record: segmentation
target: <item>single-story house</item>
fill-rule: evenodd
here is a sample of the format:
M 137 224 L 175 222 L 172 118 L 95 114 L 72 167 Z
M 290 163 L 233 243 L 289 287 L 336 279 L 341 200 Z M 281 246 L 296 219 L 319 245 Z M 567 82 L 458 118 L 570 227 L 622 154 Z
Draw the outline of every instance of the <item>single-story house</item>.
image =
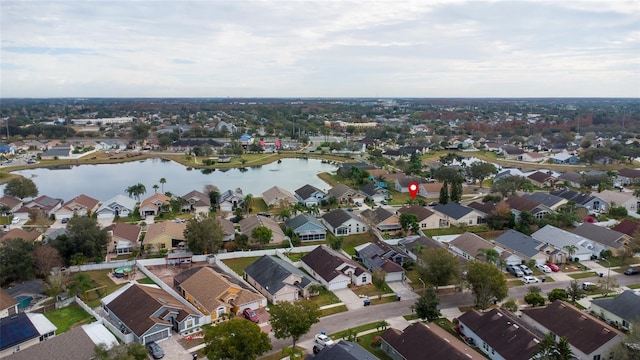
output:
M 326 346 L 320 350 L 319 354 L 313 354 L 306 357 L 305 360 L 378 360 L 380 359 L 356 343 L 344 340 L 339 340 L 332 345 Z
M 335 235 L 340 236 L 345 236 L 355 234 L 365 233 L 369 230 L 367 224 L 352 212 L 345 211 L 344 209 L 334 209 L 322 215 L 323 224 Z
M 11 316 L 0 319 L 0 359 L 12 354 L 28 348 L 48 339 L 56 336 L 57 327 L 42 314 L 22 312 Z
M 98 209 L 100 204 L 99 200 L 93 198 L 83 194 L 81 194 L 63 204 L 60 209 L 55 212 L 55 219 L 68 219 L 75 216 L 87 216 L 90 214 L 94 214 Z
M 181 211 L 193 213 L 198 214 L 203 213 L 208 214 L 210 210 L 211 206 L 211 201 L 209 195 L 196 190 L 194 190 L 180 197 L 185 201 L 181 207 Z
M 164 249 L 185 248 L 185 240 L 184 232 L 186 228 L 186 223 L 169 221 L 160 222 L 148 225 L 147 232 L 143 240 L 143 245 L 146 250 L 151 251 L 157 251 Z
M 358 286 L 370 283 L 372 279 L 370 272 L 356 262 L 346 257 L 340 253 L 324 245 L 320 245 L 306 255 L 302 257 L 301 262 L 303 268 L 330 291 L 346 288 L 350 285 Z
M 388 198 L 389 194 L 388 190 L 380 186 L 379 186 L 372 182 L 369 182 L 361 187 L 359 191 L 364 196 L 367 201 L 372 201 L 377 203 Z
M 285 220 L 285 227 L 293 230 L 293 231 L 302 242 L 309 241 L 321 241 L 326 239 L 326 234 L 327 230 L 325 226 L 313 216 L 309 214 L 301 214 L 293 218 Z
M 440 191 L 444 183 L 440 182 L 427 182 L 419 184 L 419 188 L 418 195 L 428 199 L 435 199 L 439 198 Z
M 128 217 L 134 212 L 136 205 L 136 200 L 119 194 L 112 198 L 102 203 L 102 204 L 97 211 L 97 217 L 100 219 L 104 219 L 118 217 Z
M 443 224 L 447 224 L 444 226 L 439 227 L 448 227 L 451 225 L 459 225 L 463 224 L 470 226 L 478 225 L 484 221 L 482 214 L 474 209 L 466 207 L 454 202 L 450 202 L 446 204 L 439 204 L 433 207 L 433 211 L 439 215 L 443 220 Z
M 140 203 L 139 210 L 140 217 L 143 219 L 147 216 L 156 216 L 163 211 L 163 206 L 167 206 L 170 204 L 171 198 L 168 196 L 161 193 L 155 193 L 149 197 L 145 199 Z
M 423 206 L 417 205 L 411 205 L 409 206 L 404 206 L 398 210 L 399 215 L 404 213 L 408 213 L 416 215 L 420 229 L 435 229 L 443 227 L 448 227 L 448 223 L 438 214 Z
M 311 286 L 320 284 L 302 271 L 283 259 L 272 256 L 264 255 L 244 269 L 246 281 L 253 286 L 264 296 L 271 302 L 275 304 L 282 301 L 293 302 L 302 299 L 308 299 L 311 295 Z
M 294 194 L 299 203 L 303 204 L 304 206 L 311 207 L 315 205 L 318 207 L 323 200 L 328 200 L 328 196 L 321 190 L 311 185 L 307 184 L 296 190 L 295 190 Z
M 640 295 L 632 290 L 626 290 L 617 296 L 612 298 L 604 298 L 591 300 L 590 312 L 595 315 L 605 320 L 606 322 L 624 330 L 630 330 L 632 323 L 640 321 Z
M 285 208 L 292 204 L 294 204 L 298 202 L 297 198 L 289 191 L 285 189 L 278 186 L 273 186 L 262 193 L 263 199 L 268 207 Z
M 364 197 L 354 190 L 343 184 L 339 184 L 328 190 L 328 198 L 335 197 L 339 204 L 348 204 L 358 202 L 364 202 Z
M 231 190 L 227 190 L 219 195 L 217 199 L 217 204 L 221 212 L 233 212 L 237 207 L 242 206 L 244 200 L 244 196 L 240 193 Z
M 572 232 L 576 234 L 591 240 L 605 247 L 611 251 L 614 256 L 626 251 L 632 240 L 632 237 L 623 233 L 611 229 L 606 227 L 587 222 L 585 222 L 575 228 Z
M 0 288 L 0 318 L 4 318 L 18 313 L 18 302 L 4 289 Z
M 119 254 L 129 254 L 136 248 L 140 250 L 140 237 L 142 233 L 142 227 L 135 224 L 131 224 L 122 222 L 118 222 L 108 226 L 106 229 L 111 236 L 111 240 L 107 243 L 107 251 Z
M 543 264 L 548 261 L 547 256 L 540 248 L 542 247 L 543 243 L 530 236 L 512 229 L 510 229 L 499 236 L 494 240 L 496 243 L 523 259 L 525 263 L 531 260 L 535 260 L 537 264 Z
M 388 210 L 381 207 L 379 207 L 372 210 L 371 209 L 367 209 L 361 212 L 360 216 L 372 226 L 376 228 L 380 231 L 384 233 L 385 232 L 393 233 L 398 231 L 402 229 L 400 222 L 399 216 Z
M 239 222 L 240 232 L 248 236 L 250 241 L 256 242 L 258 240 L 252 239 L 252 233 L 254 229 L 262 226 L 270 229 L 272 233 L 272 237 L 269 242 L 273 244 L 279 244 L 289 240 L 288 236 L 286 236 L 284 232 L 276 221 L 270 217 L 259 215 L 252 215 L 244 219 Z
M 17 210 L 23 206 L 23 201 L 20 199 L 11 196 L 5 195 L 1 197 L 0 198 L 0 207 L 5 207 L 8 209 L 4 212 L 7 213 L 13 213 Z
M 607 203 L 611 206 L 624 207 L 630 213 L 636 213 L 639 207 L 640 199 L 633 195 L 633 193 L 616 191 L 608 190 L 603 190 L 602 192 L 593 194 Z
M 539 241 L 543 244 L 539 249 L 548 255 L 548 261 L 555 263 L 565 263 L 569 256 L 568 248 L 573 245 L 576 249 L 572 256 L 580 261 L 590 260 L 592 255 L 599 257 L 601 251 L 606 248 L 584 237 L 550 225 L 546 225 L 531 235 L 531 237 Z
M 381 247 L 376 243 L 366 243 L 355 247 L 356 255 L 356 260 L 360 261 L 367 269 L 373 273 L 377 271 L 384 271 L 385 275 L 385 282 L 402 281 L 405 279 L 405 269 L 398 263 L 387 257 L 387 251 Z

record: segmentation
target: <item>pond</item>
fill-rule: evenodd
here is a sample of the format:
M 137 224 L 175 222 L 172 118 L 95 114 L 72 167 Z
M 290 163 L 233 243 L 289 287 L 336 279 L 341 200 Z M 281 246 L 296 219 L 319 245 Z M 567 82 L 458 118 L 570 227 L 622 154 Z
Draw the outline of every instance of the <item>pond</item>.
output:
M 34 181 L 38 188 L 40 194 L 68 201 L 81 193 L 104 202 L 118 194 L 126 195 L 125 188 L 142 182 L 147 191 L 141 198 L 147 197 L 155 191 L 153 185 L 159 185 L 158 192 L 163 191 L 160 179 L 165 178 L 164 191 L 180 196 L 194 190 L 203 191 L 205 185 L 216 185 L 221 192 L 241 188 L 244 195 L 251 194 L 255 197 L 260 197 L 262 192 L 276 185 L 293 192 L 308 183 L 326 192 L 331 187 L 318 177 L 319 172 L 336 172 L 338 166 L 315 159 L 283 159 L 280 163 L 276 162 L 256 167 L 208 170 L 204 169 L 191 169 L 172 161 L 157 159 L 149 159 L 141 161 L 115 164 L 84 165 L 33 169 L 14 172 Z

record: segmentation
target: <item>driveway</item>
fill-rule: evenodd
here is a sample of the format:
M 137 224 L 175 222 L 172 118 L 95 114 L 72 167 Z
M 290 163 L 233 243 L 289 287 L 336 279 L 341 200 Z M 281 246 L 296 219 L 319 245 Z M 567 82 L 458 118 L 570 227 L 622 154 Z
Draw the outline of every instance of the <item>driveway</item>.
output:
M 342 303 L 346 305 L 348 310 L 360 309 L 364 307 L 364 303 L 362 298 L 361 298 L 348 288 L 343 289 L 333 290 L 334 294 L 336 294 Z
M 177 342 L 177 338 L 181 336 L 173 332 L 170 338 L 157 342 L 157 343 L 163 350 L 165 354 L 165 359 L 186 359 L 184 360 L 192 359 L 192 355 Z M 148 359 L 153 359 L 150 355 Z
M 404 282 L 398 281 L 393 281 L 395 282 L 390 282 L 386 284 L 392 289 L 394 293 L 400 295 L 402 300 L 412 300 L 418 298 L 419 296 L 408 287 Z

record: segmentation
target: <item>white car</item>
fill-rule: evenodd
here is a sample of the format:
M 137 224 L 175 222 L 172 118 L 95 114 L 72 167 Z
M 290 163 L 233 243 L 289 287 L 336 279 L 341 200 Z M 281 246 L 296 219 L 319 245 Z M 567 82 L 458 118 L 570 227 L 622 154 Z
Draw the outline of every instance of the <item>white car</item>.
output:
M 14 216 L 11 222 L 13 224 L 18 224 L 20 222 L 20 218 L 16 216 Z
M 545 273 L 550 273 L 552 271 L 551 268 L 544 264 L 538 264 L 537 263 L 536 268 Z
M 334 341 L 327 336 L 323 334 L 317 334 L 315 337 L 315 342 L 320 345 L 323 346 L 333 345 L 334 343 Z
M 524 265 L 519 265 L 519 266 L 523 273 L 527 276 L 532 275 L 533 273 L 528 266 Z
M 524 284 L 538 283 L 539 281 L 539 279 L 533 276 L 524 276 L 522 280 Z

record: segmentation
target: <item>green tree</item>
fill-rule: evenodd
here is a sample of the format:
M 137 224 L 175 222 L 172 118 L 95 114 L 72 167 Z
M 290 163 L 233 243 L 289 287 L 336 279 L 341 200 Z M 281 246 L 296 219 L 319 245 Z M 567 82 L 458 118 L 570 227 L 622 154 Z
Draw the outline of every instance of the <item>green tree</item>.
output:
M 440 190 L 439 197 L 439 203 L 442 204 L 447 204 L 449 201 L 449 197 L 448 184 L 446 180 L 445 181 L 444 179 L 443 184 Z
M 155 184 L 153 185 L 154 193 L 157 193 L 158 188 L 159 190 L 159 185 Z
M 127 187 L 125 190 L 129 197 L 133 197 L 137 199 L 138 203 L 140 201 L 140 197 L 146 193 L 146 187 L 141 183 L 137 183 L 137 184 Z
M 572 261 L 573 260 L 573 256 L 576 252 L 578 249 L 579 248 L 575 245 L 571 244 L 563 247 L 567 252 L 568 254 L 568 261 Z
M 629 331 L 619 343 L 612 350 L 614 355 L 613 358 L 614 359 L 640 360 L 640 351 L 638 348 L 638 344 L 640 344 L 640 322 L 636 321 L 632 321 L 629 326 Z
M 531 185 L 531 183 L 529 179 L 519 176 L 514 175 L 510 175 L 501 178 L 494 182 L 491 188 L 491 192 L 497 192 L 502 194 L 503 198 L 506 198 L 510 195 L 515 194 L 517 190 L 521 190 Z
M 332 234 L 328 234 L 327 240 L 330 248 L 335 250 L 339 250 L 341 247 L 344 240 L 344 237 L 340 236 L 336 236 Z
M 496 249 L 490 248 L 481 248 L 480 250 L 479 248 L 477 255 L 476 254 L 476 259 L 481 260 L 494 265 L 499 266 L 501 258 L 500 259 L 500 254 Z
M 466 170 L 468 176 L 474 180 L 480 182 L 480 188 L 482 188 L 484 180 L 491 175 L 497 173 L 497 169 L 494 164 L 482 161 L 483 162 L 475 162 L 470 165 Z
M 261 244 L 268 244 L 271 240 L 273 238 L 273 234 L 272 230 L 264 226 L 258 226 L 252 230 L 251 236 L 253 240 Z
M 454 202 L 459 203 L 462 199 L 463 190 L 461 181 L 455 181 L 451 183 L 449 197 L 451 202 Z
M 195 254 L 215 254 L 222 246 L 224 235 L 222 228 L 218 220 L 214 217 L 205 217 L 200 220 L 193 218 L 187 221 L 186 227 L 184 231 L 184 236 L 187 243 L 187 247 Z
M 539 305 L 541 306 L 545 304 L 545 300 L 543 296 L 538 293 L 529 293 L 525 295 L 524 300 L 526 303 L 534 307 Z
M 292 347 L 295 348 L 296 343 L 300 337 L 308 332 L 313 324 L 319 322 L 320 313 L 316 304 L 305 301 L 299 301 L 294 303 L 285 302 L 281 302 L 270 307 L 270 311 L 271 317 L 270 321 L 275 337 L 279 339 L 292 338 L 293 343 Z
M 516 312 L 519 308 L 518 304 L 517 304 L 516 300 L 512 299 L 509 299 L 509 300 L 502 304 L 502 306 L 503 308 L 512 312 Z
M 0 283 L 7 284 L 13 281 L 21 281 L 33 279 L 36 275 L 35 270 L 34 246 L 33 242 L 24 240 L 20 238 L 14 238 L 10 239 L 4 239 L 0 245 Z
M 524 234 L 529 235 L 534 232 L 533 229 L 537 222 L 535 217 L 528 211 L 523 211 L 520 213 L 520 217 L 515 229 L 516 230 Z
M 410 228 L 413 232 L 417 232 L 419 230 L 419 226 L 418 219 L 416 215 L 411 213 L 402 213 L 399 218 L 400 224 L 403 230 L 403 231 L 408 232 Z
M 167 182 L 166 178 L 162 177 L 159 181 L 159 182 L 161 185 L 161 190 L 164 195 L 164 186 Z
M 242 205 L 245 210 L 245 211 L 248 215 L 252 210 L 253 202 L 253 197 L 251 194 L 247 194 L 245 197 Z
M 60 235 L 53 241 L 53 245 L 59 252 L 66 264 L 70 264 L 70 260 L 74 254 L 80 254 L 86 258 L 100 261 L 104 258 L 107 243 L 110 237 L 107 230 L 100 227 L 96 219 L 89 217 L 73 217 L 68 221 L 66 234 Z
M 555 288 L 557 289 L 554 289 L 548 293 L 548 298 L 550 302 L 552 302 L 556 300 L 561 300 L 565 301 L 568 300 L 569 295 L 565 289 Z
M 22 199 L 29 197 L 35 197 L 39 194 L 36 184 L 30 179 L 22 177 L 16 177 L 8 181 L 5 187 L 4 192 L 5 195 L 16 197 Z
M 267 351 L 273 349 L 268 334 L 263 332 L 257 324 L 238 318 L 234 318 L 230 320 L 214 326 L 208 326 L 205 334 L 204 341 L 206 345 L 204 351 L 208 359 L 216 359 L 253 360 Z
M 79 296 L 84 299 L 85 292 L 95 287 L 94 283 L 88 274 L 81 272 L 74 274 L 71 282 L 68 287 L 69 293 L 70 295 L 74 295 Z
M 566 337 L 560 337 L 559 343 L 555 341 L 555 337 L 552 333 L 548 333 L 540 342 L 537 349 L 534 353 L 534 358 L 544 360 L 571 360 L 573 356 L 570 345 Z
M 475 299 L 475 305 L 481 309 L 485 309 L 489 306 L 492 299 L 499 301 L 505 298 L 508 290 L 505 277 L 501 270 L 491 264 L 478 261 L 470 261 L 467 265 L 467 272 L 466 279 L 469 287 L 473 292 Z
M 107 350 L 104 344 L 97 345 L 95 349 L 96 356 L 95 359 L 98 360 L 143 360 L 148 359 L 148 355 L 146 350 L 144 346 L 139 343 L 134 342 L 129 344 L 120 344 L 113 347 Z
M 459 278 L 460 274 L 461 274 L 460 263 L 455 255 L 443 248 L 429 248 L 424 250 L 420 257 L 420 265 L 418 268 L 418 272 L 424 281 L 436 287 L 436 291 L 439 286 L 444 286 Z
M 416 312 L 417 316 L 421 319 L 425 319 L 430 322 L 435 320 L 442 316 L 438 307 L 440 302 L 440 301 L 437 295 L 435 287 L 431 286 L 425 289 L 424 293 L 411 308 Z
M 566 290 L 567 295 L 571 302 L 575 303 L 578 300 L 586 296 L 585 292 L 581 285 L 579 284 L 578 280 L 572 280 Z

